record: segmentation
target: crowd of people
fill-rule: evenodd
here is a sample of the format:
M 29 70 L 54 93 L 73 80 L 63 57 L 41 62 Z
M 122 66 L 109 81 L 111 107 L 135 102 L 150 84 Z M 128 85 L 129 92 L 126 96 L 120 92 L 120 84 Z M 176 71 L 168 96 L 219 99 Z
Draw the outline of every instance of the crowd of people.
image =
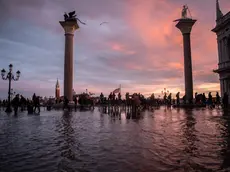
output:
M 140 106 L 146 108 L 163 105 L 167 105 L 169 106 L 174 105 L 178 106 L 190 103 L 186 99 L 186 95 L 183 96 L 181 100 L 180 96 L 180 92 L 176 93 L 175 98 L 172 97 L 172 93 L 165 93 L 162 99 L 160 97 L 156 98 L 154 94 L 147 98 L 143 95 L 139 93 L 135 93 L 130 95 L 128 92 L 125 94 L 125 98 L 123 100 L 120 91 L 117 95 L 112 91 L 107 98 L 102 92 L 100 95 L 98 101 L 87 93 L 83 93 L 78 96 L 72 97 L 75 104 L 75 109 L 79 105 L 80 107 L 85 106 L 90 106 L 94 107 L 94 105 L 107 106 L 118 106 L 122 105 L 128 107 L 128 108 L 133 107 Z M 40 97 L 34 93 L 31 99 L 26 98 L 18 94 L 12 99 L 11 104 L 16 115 L 19 110 L 22 111 L 27 110 L 29 114 L 36 113 L 40 113 L 40 108 L 41 104 L 40 101 Z M 207 97 L 206 97 L 205 93 L 200 94 L 196 93 L 194 99 L 193 104 L 199 105 L 206 106 L 210 108 L 218 107 L 222 106 L 224 108 L 228 108 L 229 102 L 229 95 L 225 92 L 222 99 L 217 91 L 214 99 L 210 91 Z M 63 109 L 68 108 L 69 101 L 66 96 L 64 99 L 56 99 L 56 105 L 57 104 L 63 103 Z M 47 110 L 51 110 L 51 108 L 55 102 L 48 100 L 44 106 L 46 106 Z M 8 106 L 8 101 L 6 100 L 0 101 L 0 109 Z
M 204 107 L 208 106 L 206 107 L 212 108 L 216 106 L 218 107 L 222 106 L 223 108 L 227 108 L 229 104 L 229 95 L 226 93 L 224 93 L 222 100 L 218 92 L 216 92 L 216 96 L 214 99 L 211 93 L 210 91 L 207 98 L 204 92 L 201 94 L 195 93 L 195 97 L 191 104 L 191 102 L 190 102 L 186 99 L 186 95 L 183 96 L 181 100 L 180 96 L 180 92 L 177 93 L 175 98 L 172 97 L 172 93 L 167 94 L 167 93 L 164 94 L 163 99 L 155 97 L 154 93 L 149 97 L 147 98 L 143 95 L 139 93 L 135 93 L 131 95 L 127 92 L 125 96 L 125 99 L 121 99 L 121 95 L 119 92 L 117 96 L 113 93 L 109 93 L 111 94 L 107 97 L 105 97 L 101 92 L 100 99 L 100 104 L 103 105 L 120 105 L 122 104 L 126 106 L 130 106 L 134 105 L 147 107 L 154 106 L 166 105 L 170 106 L 173 105 L 180 106 L 181 104 L 185 105 L 186 104 L 190 104 L 200 105 Z
M 10 105 L 12 108 L 15 114 L 17 114 L 19 110 L 22 112 L 26 110 L 28 111 L 28 114 L 36 113 L 40 113 L 40 97 L 38 96 L 34 93 L 32 97 L 32 99 L 25 98 L 24 96 L 18 94 L 11 100 Z M 7 100 L 3 100 L 2 102 L 0 99 L 0 109 L 5 108 L 9 105 Z

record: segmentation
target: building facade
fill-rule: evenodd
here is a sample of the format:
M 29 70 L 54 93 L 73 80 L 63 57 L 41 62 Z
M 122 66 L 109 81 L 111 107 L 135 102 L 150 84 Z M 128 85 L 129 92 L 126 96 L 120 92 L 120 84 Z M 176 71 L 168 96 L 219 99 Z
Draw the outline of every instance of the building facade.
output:
M 55 90 L 55 98 L 59 100 L 60 98 L 60 87 L 58 79 L 57 80 Z
M 211 30 L 216 33 L 217 37 L 218 53 L 218 61 L 219 61 L 218 65 L 218 69 L 214 70 L 214 72 L 219 74 L 220 84 L 221 91 L 221 95 L 222 97 L 224 93 L 227 92 L 230 98 L 230 12 L 226 13 L 228 14 L 223 15 L 223 13 L 221 12 L 218 0 L 216 2 L 216 25 L 214 29 Z

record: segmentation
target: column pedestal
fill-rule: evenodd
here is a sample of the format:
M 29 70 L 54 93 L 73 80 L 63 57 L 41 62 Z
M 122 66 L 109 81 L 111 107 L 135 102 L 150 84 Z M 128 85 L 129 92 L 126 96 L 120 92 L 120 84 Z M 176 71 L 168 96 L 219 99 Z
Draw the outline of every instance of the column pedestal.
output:
M 79 27 L 77 23 L 77 21 L 73 20 L 69 21 L 60 21 L 60 23 L 63 28 L 65 32 L 65 46 L 64 65 L 64 96 L 66 96 L 70 102 L 71 101 L 73 100 L 73 67 L 74 63 L 73 56 L 73 45 L 74 47 L 73 41 L 74 33 Z

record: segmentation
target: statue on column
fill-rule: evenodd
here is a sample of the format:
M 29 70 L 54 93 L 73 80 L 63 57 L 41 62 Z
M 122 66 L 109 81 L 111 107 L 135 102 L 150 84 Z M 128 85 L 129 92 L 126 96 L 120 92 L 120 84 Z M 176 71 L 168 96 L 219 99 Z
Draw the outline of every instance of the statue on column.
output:
M 188 6 L 186 5 L 184 5 L 182 11 L 182 18 L 186 19 L 187 17 L 188 19 L 187 14 Z
M 64 16 L 64 20 L 67 21 L 78 21 L 82 24 L 86 25 L 86 23 L 82 22 L 79 18 L 75 17 L 78 15 L 74 14 L 77 12 L 73 11 L 71 12 L 69 12 L 67 16 L 67 14 L 65 11 Z

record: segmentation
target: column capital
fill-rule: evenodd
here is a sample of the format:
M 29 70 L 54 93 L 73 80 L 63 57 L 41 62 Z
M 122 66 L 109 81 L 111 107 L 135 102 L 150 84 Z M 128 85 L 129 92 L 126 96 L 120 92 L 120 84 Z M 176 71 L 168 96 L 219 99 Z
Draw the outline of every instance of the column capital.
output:
M 183 34 L 187 34 L 191 33 L 192 28 L 195 23 L 197 20 L 191 19 L 180 19 L 175 21 L 179 21 L 178 22 L 176 25 L 176 26 L 182 33 Z
M 76 30 L 79 29 L 79 25 L 78 25 L 77 21 L 61 21 L 59 22 L 63 28 L 65 32 L 65 34 L 69 34 L 73 35 Z

